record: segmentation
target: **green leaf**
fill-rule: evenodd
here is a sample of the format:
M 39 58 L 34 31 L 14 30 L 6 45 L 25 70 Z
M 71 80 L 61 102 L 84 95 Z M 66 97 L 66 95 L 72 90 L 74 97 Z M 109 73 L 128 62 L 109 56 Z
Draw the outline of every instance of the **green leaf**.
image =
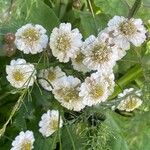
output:
M 55 150 L 55 146 L 54 145 L 53 149 L 52 148 L 52 145 L 53 141 L 52 137 L 45 138 L 39 133 L 35 133 L 36 140 L 35 141 L 34 145 L 34 149 L 40 150 L 53 150 L 54 148 Z M 56 145 L 56 143 L 54 144 Z
M 129 8 L 128 10 L 128 5 L 124 2 L 126 1 L 120 0 L 96 0 L 94 1 L 96 6 L 100 7 L 102 11 L 103 12 L 107 14 L 110 14 L 112 16 L 116 15 L 120 15 L 127 16 Z
M 120 124 L 117 123 L 115 119 L 117 118 L 118 120 L 120 119 L 116 117 L 114 120 L 115 113 L 113 116 L 112 113 L 108 113 L 106 117 L 107 117 L 107 118 L 105 122 L 110 128 L 111 126 L 111 129 L 113 133 L 113 135 L 111 139 L 110 140 L 110 144 L 111 150 L 129 150 L 129 148 L 126 140 L 124 136 L 122 130 L 122 126 L 121 128 Z
M 109 99 L 113 99 L 114 98 L 121 92 L 122 92 L 122 89 L 126 87 L 130 82 L 135 80 L 137 78 L 141 76 L 142 76 L 142 69 L 140 65 L 135 65 L 137 66 L 133 67 L 127 71 L 127 73 L 121 77 L 117 82 L 116 80 L 116 84 L 115 87 L 114 92 L 109 98 Z
M 50 33 L 54 27 L 58 26 L 59 22 L 59 21 L 52 9 L 45 4 L 45 3 L 40 0 L 35 1 L 35 4 L 32 4 L 31 11 L 29 14 L 29 19 L 32 23 L 39 24 L 46 28 L 48 31 Z M 30 0 L 28 1 L 32 2 Z
M 131 50 L 127 51 L 127 54 L 119 61 L 118 61 L 117 65 L 118 63 L 118 71 L 117 69 L 118 73 L 119 73 L 123 74 L 127 72 L 126 71 L 132 67 L 137 64 L 139 64 L 139 60 L 136 54 L 135 49 L 129 49 Z
M 132 118 L 124 117 L 115 113 L 111 112 L 110 111 L 107 115 L 107 118 L 106 123 L 110 126 L 114 133 L 115 141 L 111 140 L 112 141 L 111 144 L 112 150 L 130 150 L 149 150 L 150 146 L 149 144 L 145 144 L 150 140 L 150 132 L 149 125 L 150 121 L 146 118 L 149 118 L 150 116 L 149 112 L 135 112 L 133 117 Z
M 23 16 L 19 16 L 19 20 L 23 18 L 24 18 L 26 23 L 30 22 L 35 24 L 39 24 L 46 28 L 48 30 L 49 34 L 55 26 L 56 27 L 59 23 L 59 21 L 57 17 L 51 8 L 46 5 L 43 1 L 39 0 L 33 1 L 27 0 L 23 2 L 24 4 L 20 11 L 22 11 L 19 13 Z
M 5 29 L 5 32 L 7 32 L 15 31 L 20 27 L 25 24 L 28 23 L 40 24 L 41 25 L 48 30 L 49 34 L 51 32 L 53 28 L 57 26 L 59 24 L 59 20 L 52 9 L 41 0 L 32 0 L 34 1 L 28 0 L 16 0 L 15 2 L 16 4 L 12 10 L 11 14 L 6 21 L 5 20 L 1 26 L 1 28 Z
M 34 115 L 35 110 L 32 104 L 32 103 L 31 99 L 29 99 L 25 98 L 22 105 L 21 106 L 13 122 L 13 126 L 14 126 L 19 130 L 26 130 L 27 128 L 26 120 L 28 119 L 28 121 L 32 120 L 35 116 Z
M 78 128 L 80 130 L 79 124 L 73 124 L 69 125 L 65 125 L 67 126 L 63 127 L 62 132 L 62 146 L 63 150 L 68 150 L 66 149 L 73 150 L 80 150 L 82 146 L 82 142 L 83 142 L 78 132 Z
M 107 23 L 110 18 L 110 16 L 102 13 L 98 14 L 97 14 L 93 17 L 91 13 L 89 12 L 85 12 L 77 11 L 78 10 L 74 11 L 74 16 L 75 18 L 79 18 L 78 22 L 80 19 L 79 29 L 80 29 L 82 33 L 85 38 L 91 35 L 92 34 L 97 36 L 98 32 L 103 29 L 104 29 L 107 24 Z

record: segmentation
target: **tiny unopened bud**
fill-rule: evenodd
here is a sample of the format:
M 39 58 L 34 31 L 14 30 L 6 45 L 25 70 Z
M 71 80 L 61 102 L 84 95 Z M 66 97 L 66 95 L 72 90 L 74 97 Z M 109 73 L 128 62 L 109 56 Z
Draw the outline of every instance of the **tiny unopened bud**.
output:
M 76 9 L 81 9 L 82 5 L 80 0 L 73 0 L 73 7 Z
M 7 44 L 12 44 L 13 43 L 15 39 L 15 35 L 12 33 L 8 33 L 4 35 L 4 39 Z
M 13 56 L 16 52 L 16 46 L 15 48 L 14 44 L 4 44 L 3 48 L 5 52 L 5 55 L 9 57 Z

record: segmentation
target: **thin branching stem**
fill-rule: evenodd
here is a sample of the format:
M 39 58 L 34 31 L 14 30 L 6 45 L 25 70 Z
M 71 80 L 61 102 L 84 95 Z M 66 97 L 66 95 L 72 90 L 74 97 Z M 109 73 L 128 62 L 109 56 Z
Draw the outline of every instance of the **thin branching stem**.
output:
M 135 2 L 129 12 L 128 17 L 129 18 L 131 18 L 136 14 L 140 7 L 142 2 L 142 0 L 135 0 Z

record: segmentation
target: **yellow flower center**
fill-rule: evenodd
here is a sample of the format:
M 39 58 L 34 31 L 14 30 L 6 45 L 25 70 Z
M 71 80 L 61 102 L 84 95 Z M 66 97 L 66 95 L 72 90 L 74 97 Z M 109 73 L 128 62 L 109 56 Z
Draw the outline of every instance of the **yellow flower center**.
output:
M 39 36 L 40 36 L 38 32 L 33 28 L 31 28 L 27 29 L 23 34 L 23 38 L 28 42 L 31 43 L 35 41 L 39 40 Z
M 125 108 L 130 109 L 134 109 L 137 105 L 137 101 L 133 98 L 135 97 L 130 96 L 129 99 L 130 97 L 129 102 L 128 100 L 125 104 Z
M 56 75 L 54 71 L 49 71 L 48 74 L 47 78 L 48 76 L 48 80 L 53 81 L 56 79 Z
M 104 92 L 104 90 L 102 86 L 100 85 L 95 85 L 92 89 L 90 93 L 93 98 L 96 99 L 101 98 L 99 97 L 103 96 Z
M 23 81 L 24 77 L 23 73 L 21 71 L 17 70 L 13 73 L 13 78 L 17 81 Z
M 109 59 L 108 50 L 109 50 L 106 44 L 107 43 L 100 43 L 96 45 L 95 45 L 93 49 L 91 57 L 93 61 L 95 61 L 99 63 L 108 61 Z
M 79 91 L 75 88 L 64 88 L 58 91 L 62 96 L 64 100 L 64 101 L 68 102 L 77 101 L 79 98 Z
M 57 47 L 59 51 L 68 51 L 66 50 L 70 49 L 71 45 L 71 41 L 70 36 L 69 38 L 66 34 L 62 34 L 59 38 L 58 36 L 57 43 Z
M 31 142 L 27 141 L 28 142 L 24 142 L 21 146 L 21 150 L 31 150 L 32 146 Z
M 82 61 L 83 61 L 85 57 L 84 54 L 80 53 L 79 53 L 75 59 L 76 62 L 78 63 L 82 63 Z
M 120 30 L 123 34 L 127 36 L 131 36 L 135 34 L 137 31 L 136 27 L 135 26 L 132 21 L 128 20 L 129 21 L 125 21 L 120 24 Z
M 55 130 L 57 130 L 59 128 L 59 124 L 58 120 L 52 120 L 49 125 L 50 129 Z

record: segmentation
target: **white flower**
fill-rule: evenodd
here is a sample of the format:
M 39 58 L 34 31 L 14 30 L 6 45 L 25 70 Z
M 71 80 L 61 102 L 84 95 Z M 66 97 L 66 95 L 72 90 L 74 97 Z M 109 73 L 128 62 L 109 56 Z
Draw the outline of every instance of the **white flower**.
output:
M 76 111 L 79 111 L 85 107 L 82 102 L 82 98 L 79 97 L 79 93 L 81 81 L 77 78 L 75 78 L 72 76 L 65 76 L 61 78 L 60 78 L 55 85 L 54 89 L 52 91 L 54 95 L 55 98 L 60 102 L 62 106 L 66 107 L 68 109 Z
M 128 88 L 130 89 L 125 89 L 122 93 L 118 94 L 118 98 L 121 98 L 127 95 L 132 94 L 133 94 L 139 97 L 141 96 L 141 90 L 136 90 L 133 88 Z
M 26 62 L 24 59 L 19 59 L 15 60 L 12 60 L 10 64 L 6 66 L 6 71 L 7 75 L 6 77 L 7 79 L 13 87 L 18 88 L 28 88 L 28 87 L 33 85 L 36 78 L 36 71 L 34 67 L 35 66 L 31 64 Z
M 59 111 L 57 110 L 48 110 L 47 113 L 44 113 L 41 118 L 41 121 L 39 123 L 39 127 L 40 127 L 39 131 L 43 136 L 48 137 L 54 133 L 56 131 L 63 126 L 63 122 L 62 118 L 59 114 Z
M 136 90 L 133 88 L 128 88 L 130 89 L 125 89 L 123 92 L 123 93 L 118 94 L 118 98 L 121 98 L 122 100 L 117 107 L 117 109 L 124 111 L 128 111 L 128 112 L 132 111 L 137 108 L 142 104 L 142 100 L 140 98 L 141 94 L 141 90 Z
M 82 47 L 83 51 L 85 49 L 96 40 L 96 37 L 94 35 L 90 35 L 88 38 L 87 37 L 83 43 Z
M 48 36 L 46 35 L 46 31 L 42 26 L 37 24 L 35 25 L 29 24 L 27 24 L 23 26 L 19 29 L 17 31 L 15 35 L 16 36 L 15 43 L 16 47 L 21 51 L 23 51 L 23 53 L 27 54 L 31 53 L 32 54 L 36 54 L 42 52 L 45 47 L 46 49 L 48 42 Z
M 77 28 L 72 30 L 71 28 L 71 24 L 69 23 L 61 23 L 59 26 L 59 28 L 54 28 L 50 36 L 50 47 L 52 51 L 52 54 L 61 62 L 67 62 L 71 59 L 69 58 L 75 58 L 77 53 L 82 45 L 82 36 Z
M 117 59 L 117 55 L 116 46 L 111 44 L 108 40 L 107 41 L 109 35 L 107 33 L 103 33 L 97 38 L 94 39 L 96 40 L 91 40 L 93 41 L 84 48 L 86 49 L 83 49 L 83 54 L 85 55 L 85 59 L 83 61 L 84 65 L 85 65 L 91 70 L 98 70 L 102 72 L 108 72 L 112 69 L 115 64 Z
M 83 83 L 81 85 L 79 96 L 83 98 L 83 103 L 86 105 L 90 106 L 98 104 L 102 102 L 106 101 L 109 95 L 112 94 L 112 88 L 114 83 L 112 82 L 114 82 L 112 77 L 108 75 L 109 76 L 105 76 L 99 72 L 95 73 L 94 73 L 89 77 L 87 77 Z
M 35 142 L 34 136 L 32 131 L 27 130 L 26 132 L 21 131 L 19 134 L 12 143 L 12 147 L 11 150 L 30 150 L 34 148 L 33 146 L 34 140 Z
M 127 50 L 128 49 L 130 48 L 130 43 L 131 43 L 136 46 L 140 46 L 146 39 L 146 34 L 145 36 L 146 30 L 141 19 L 133 19 L 135 18 L 128 19 L 121 16 L 114 16 L 108 23 L 109 30 L 112 30 L 114 36 L 115 36 L 114 40 L 117 45 L 122 48 Z
M 85 55 L 80 51 L 77 55 L 75 59 L 71 59 L 73 68 L 78 71 L 80 72 L 87 73 L 85 72 L 90 72 L 90 68 L 89 70 L 83 63 L 83 61 L 85 57 Z
M 113 33 L 112 29 L 111 29 L 108 27 L 106 28 L 99 33 L 98 36 L 98 37 L 101 36 L 102 33 L 107 33 L 109 36 L 106 37 L 106 40 L 109 41 L 109 42 L 111 45 L 115 45 L 115 47 L 117 55 L 118 56 L 116 60 L 120 60 L 122 58 L 126 55 L 126 50 L 127 50 L 129 49 L 125 49 L 118 46 L 120 45 L 116 45 L 116 44 L 114 40 L 115 36 L 114 37 Z
M 126 97 L 119 103 L 120 104 L 116 107 L 120 110 L 123 111 L 127 111 L 128 112 L 132 111 L 140 106 L 141 106 L 142 102 L 142 100 L 138 97 L 134 95 L 130 95 Z
M 94 73 L 90 75 L 94 78 L 103 78 L 108 84 L 108 92 L 110 96 L 112 93 L 113 93 L 115 85 L 115 81 L 114 83 L 115 77 L 112 69 L 110 72 L 102 72 L 98 71 L 95 73 Z
M 80 71 L 84 73 L 92 71 L 90 70 L 92 69 L 88 69 L 86 65 L 83 64 L 83 60 L 85 59 L 85 55 L 83 53 L 84 49 L 88 46 L 93 42 L 95 42 L 93 41 L 97 38 L 93 35 L 90 36 L 83 42 L 82 46 L 79 51 L 76 57 L 76 58 L 71 59 L 72 61 L 72 65 L 74 69 Z
M 66 75 L 65 74 L 61 69 L 59 66 L 54 67 L 56 68 L 52 67 L 45 69 L 40 70 L 38 77 L 42 79 L 39 79 L 39 82 L 44 89 L 48 91 L 51 91 L 52 89 L 51 85 L 54 86 L 55 86 L 55 84 L 56 80 L 57 80 L 62 77 Z

